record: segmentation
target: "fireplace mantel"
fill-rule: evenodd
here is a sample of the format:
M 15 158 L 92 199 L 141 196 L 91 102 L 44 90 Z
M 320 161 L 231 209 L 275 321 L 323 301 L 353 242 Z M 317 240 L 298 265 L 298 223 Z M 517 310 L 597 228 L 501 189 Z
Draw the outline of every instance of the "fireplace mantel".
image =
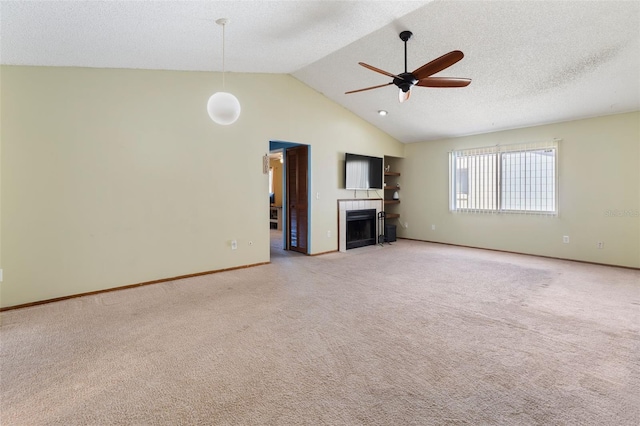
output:
M 339 246 L 338 248 L 340 252 L 346 252 L 346 212 L 354 210 L 376 209 L 376 217 L 383 209 L 383 199 L 342 199 L 338 201 L 338 224 Z M 379 224 L 376 220 L 376 226 L 377 234 L 380 234 Z

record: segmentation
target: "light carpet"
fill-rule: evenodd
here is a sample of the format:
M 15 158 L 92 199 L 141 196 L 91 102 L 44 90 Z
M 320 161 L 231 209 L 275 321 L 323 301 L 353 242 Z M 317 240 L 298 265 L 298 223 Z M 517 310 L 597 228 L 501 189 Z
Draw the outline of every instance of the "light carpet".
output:
M 319 256 L 274 256 L 271 264 L 3 312 L 1 329 L 1 425 L 23 425 L 640 425 L 640 271 L 402 240 L 392 245 L 369 247 Z

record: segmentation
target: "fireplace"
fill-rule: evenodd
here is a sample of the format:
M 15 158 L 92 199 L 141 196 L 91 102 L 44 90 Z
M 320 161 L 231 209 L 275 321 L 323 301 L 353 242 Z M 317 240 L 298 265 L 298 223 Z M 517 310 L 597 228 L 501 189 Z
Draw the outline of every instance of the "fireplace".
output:
M 378 230 L 376 225 L 379 213 L 383 211 L 383 200 L 379 198 L 373 198 L 369 199 L 342 199 L 338 200 L 338 250 L 341 252 L 347 252 L 347 212 L 366 210 L 375 210 L 374 227 L 371 235 L 375 235 Z M 376 240 L 372 243 L 375 244 Z
M 346 249 L 350 249 L 370 245 L 375 245 L 377 241 L 376 228 L 376 209 L 367 209 L 363 210 L 351 210 L 346 212 Z

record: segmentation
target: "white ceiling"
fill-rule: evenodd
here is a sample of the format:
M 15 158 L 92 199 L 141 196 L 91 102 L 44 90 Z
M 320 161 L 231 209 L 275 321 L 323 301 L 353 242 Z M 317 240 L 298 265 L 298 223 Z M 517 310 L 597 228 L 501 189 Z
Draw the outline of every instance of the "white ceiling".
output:
M 288 73 L 401 141 L 409 143 L 631 111 L 640 110 L 640 1 L 385 1 L 144 1 L 4 1 L 0 1 L 0 58 L 1 64 L 221 71 L 222 30 L 213 22 L 222 16 L 231 20 L 226 29 L 225 65 L 227 72 Z M 399 105 L 395 86 L 347 95 L 343 92 L 389 82 L 390 78 L 359 66 L 359 60 L 397 75 L 404 70 L 403 44 L 397 35 L 404 29 L 415 33 L 408 43 L 408 67 L 409 72 L 451 50 L 462 50 L 466 58 L 436 75 L 473 79 L 468 88 L 413 88 L 410 101 Z M 376 114 L 381 108 L 390 112 L 385 118 Z

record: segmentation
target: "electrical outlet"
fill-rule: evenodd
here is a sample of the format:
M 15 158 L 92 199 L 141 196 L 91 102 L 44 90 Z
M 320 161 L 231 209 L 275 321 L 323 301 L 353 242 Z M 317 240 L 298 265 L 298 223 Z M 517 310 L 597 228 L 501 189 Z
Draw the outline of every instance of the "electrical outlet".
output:
M 331 236 L 331 232 L 329 229 L 327 232 L 327 237 L 330 238 Z
M 570 241 L 570 240 L 569 236 L 563 236 L 563 243 L 569 243 Z
M 408 228 L 408 222 L 405 222 L 404 224 L 405 226 L 403 227 Z
M 434 224 L 431 225 L 431 230 L 434 231 L 436 230 L 436 225 Z
M 232 250 L 236 250 L 237 248 L 237 242 L 236 240 L 232 240 L 231 243 L 231 248 Z
M 604 242 L 597 242 L 597 246 L 596 244 L 597 249 L 603 249 L 604 247 Z

